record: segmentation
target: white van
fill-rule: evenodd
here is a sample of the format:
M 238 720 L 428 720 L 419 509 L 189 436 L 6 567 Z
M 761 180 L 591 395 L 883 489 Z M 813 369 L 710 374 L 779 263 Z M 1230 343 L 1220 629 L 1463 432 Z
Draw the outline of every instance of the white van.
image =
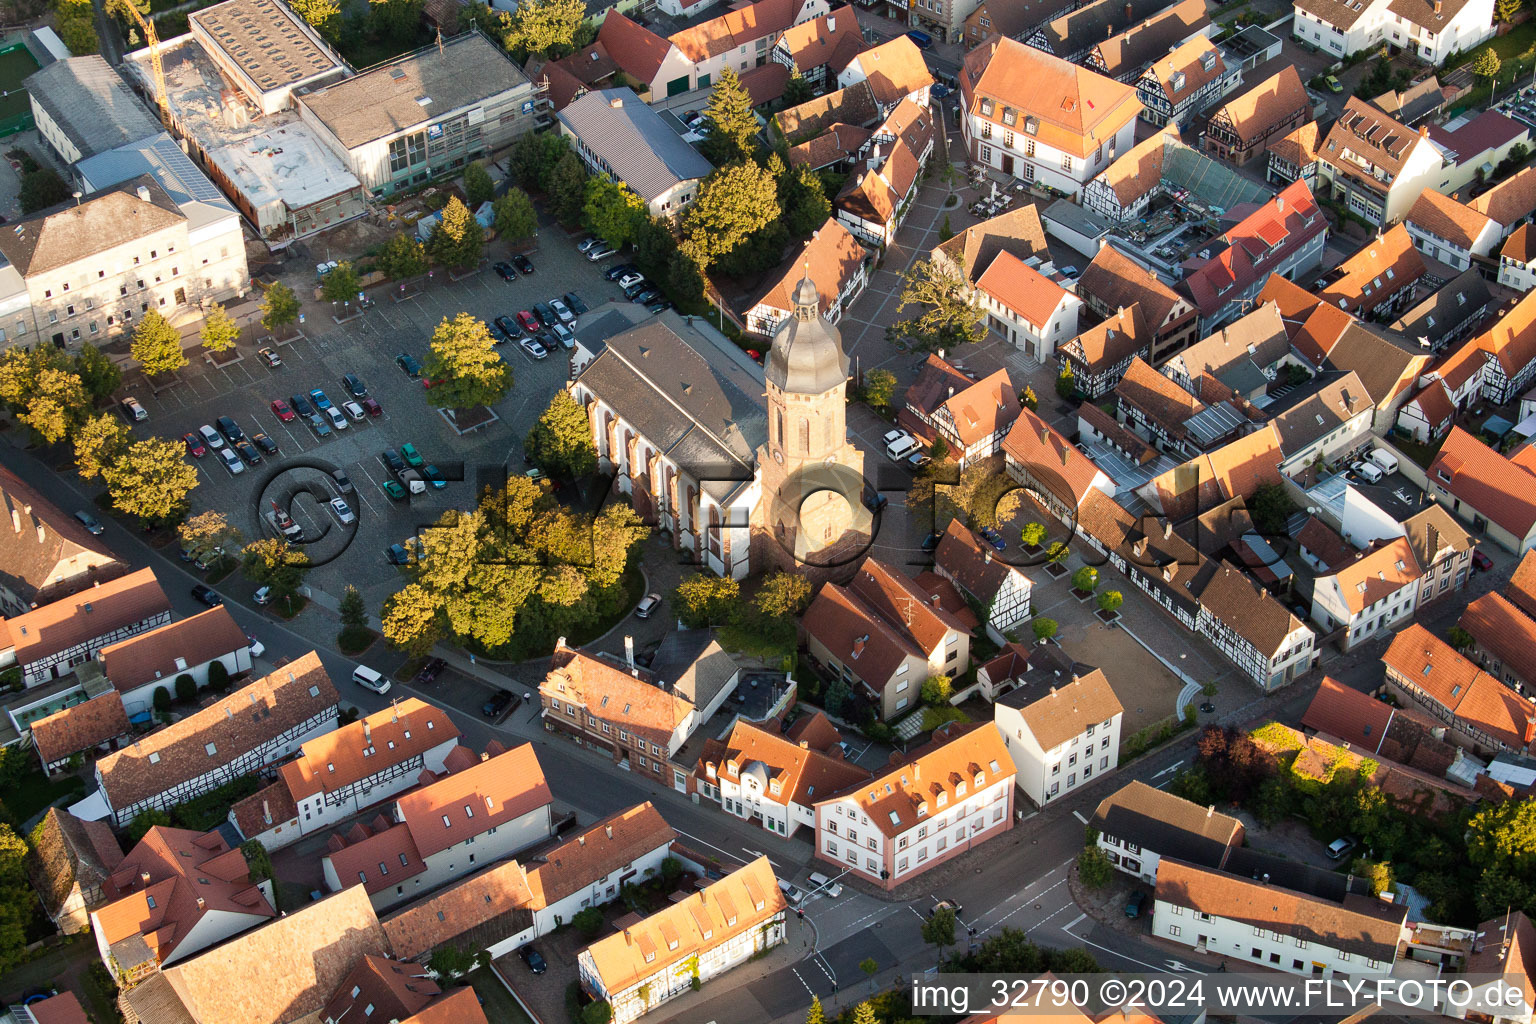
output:
M 894 461 L 900 462 L 918 450 L 920 446 L 916 440 L 909 435 L 904 435 L 888 444 L 886 450 L 888 457 Z
M 353 681 L 362 686 L 379 694 L 384 694 L 390 689 L 391 683 L 376 671 L 368 667 L 359 665 L 352 674 Z
M 829 877 L 819 872 L 813 872 L 808 879 L 808 883 L 812 891 L 820 891 L 830 898 L 837 898 L 842 894 L 843 888 L 839 883 L 832 882 Z
M 1363 460 L 1353 465 L 1357 473 L 1368 482 L 1373 483 L 1379 482 L 1384 475 L 1380 467 L 1370 460 Z
M 1387 475 L 1397 472 L 1399 465 L 1397 457 L 1386 449 L 1376 448 L 1371 451 L 1369 458 Z

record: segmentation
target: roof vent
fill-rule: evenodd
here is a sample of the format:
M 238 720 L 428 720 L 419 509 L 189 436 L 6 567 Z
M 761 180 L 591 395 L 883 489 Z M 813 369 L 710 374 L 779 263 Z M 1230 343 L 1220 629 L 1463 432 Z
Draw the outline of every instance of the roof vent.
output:
M 614 109 L 620 109 L 623 105 L 623 100 L 622 96 L 617 95 L 609 100 L 609 106 Z
M 397 67 L 391 69 L 389 73 L 391 78 L 397 80 L 405 78 L 405 72 Z
M 136 189 L 137 196 L 142 201 L 147 203 L 151 201 L 151 196 L 148 187 L 140 184 Z

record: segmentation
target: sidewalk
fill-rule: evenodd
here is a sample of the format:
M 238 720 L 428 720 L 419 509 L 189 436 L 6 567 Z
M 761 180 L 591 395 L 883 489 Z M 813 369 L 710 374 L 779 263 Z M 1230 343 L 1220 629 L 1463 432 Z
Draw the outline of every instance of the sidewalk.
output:
M 787 913 L 785 941 L 757 958 L 741 965 L 721 976 L 704 983 L 698 991 L 690 991 L 650 1011 L 657 1016 L 671 1018 L 687 1015 L 690 1020 L 699 1019 L 694 1011 L 723 996 L 797 964 L 813 955 L 814 931 L 809 922 L 800 919 L 790 909 Z M 807 992 L 805 1002 L 808 1007 L 811 997 Z

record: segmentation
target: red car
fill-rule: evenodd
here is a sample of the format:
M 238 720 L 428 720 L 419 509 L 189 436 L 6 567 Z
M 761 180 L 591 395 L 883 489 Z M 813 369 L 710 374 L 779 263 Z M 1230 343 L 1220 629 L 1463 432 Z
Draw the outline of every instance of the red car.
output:
M 296 419 L 295 413 L 283 399 L 275 399 L 270 404 L 271 411 L 283 422 L 290 422 Z
M 200 458 L 206 455 L 207 449 L 199 437 L 194 433 L 188 432 L 183 438 L 189 454 L 196 458 Z
M 1485 553 L 1480 550 L 1474 550 L 1472 558 L 1473 564 L 1476 570 L 1486 572 L 1494 569 L 1494 564 L 1490 558 Z
M 377 417 L 381 416 L 383 411 L 381 406 L 376 399 L 369 397 L 361 400 L 360 404 L 370 417 Z
M 527 331 L 531 334 L 536 333 L 543 328 L 540 322 L 530 311 L 521 311 L 516 314 L 519 324 Z

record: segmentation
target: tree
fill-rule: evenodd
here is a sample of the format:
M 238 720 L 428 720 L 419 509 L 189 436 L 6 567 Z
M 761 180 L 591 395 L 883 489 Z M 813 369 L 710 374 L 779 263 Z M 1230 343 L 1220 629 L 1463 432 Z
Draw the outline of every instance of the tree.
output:
M 492 405 L 501 400 L 514 383 L 510 369 L 497 353 L 486 324 L 467 313 L 461 313 L 451 321 L 444 319 L 433 333 L 423 373 L 435 384 L 427 393 L 427 403 L 437 408 L 462 409 Z
M 1113 877 L 1113 869 L 1104 851 L 1096 845 L 1086 846 L 1080 853 L 1077 862 L 1079 878 L 1089 888 L 1097 889 L 1109 884 Z
M 815 94 L 814 88 L 810 84 L 802 75 L 797 72 L 790 77 L 780 98 L 782 103 L 786 107 L 798 106 L 814 98 Z
M 134 443 L 124 450 L 115 462 L 101 469 L 114 509 L 152 523 L 166 523 L 185 513 L 188 496 L 198 483 L 197 470 L 185 460 L 185 444 L 179 440 L 152 437 Z
M 163 686 L 157 686 L 153 692 L 152 697 L 152 704 L 155 710 L 163 714 L 168 713 L 172 705 L 172 698 L 171 691 Z
M 130 349 L 130 356 L 140 363 L 144 372 L 151 376 L 174 372 L 186 366 L 188 362 L 182 350 L 180 333 L 156 310 L 150 310 L 135 328 Z
M 879 368 L 867 371 L 864 375 L 863 395 L 865 400 L 869 405 L 879 408 L 889 408 L 898 382 L 896 376 L 891 371 Z
M 440 948 L 429 957 L 427 964 L 432 971 L 445 979 L 461 977 L 468 974 L 490 962 L 490 957 L 487 951 L 472 952 L 463 946 L 450 944 Z
M 352 263 L 348 261 L 342 261 L 323 276 L 321 286 L 322 299 L 332 303 L 350 303 L 359 301 L 360 279 Z
M 131 438 L 130 433 L 117 416 L 105 412 L 87 419 L 75 432 L 74 442 L 77 471 L 84 480 L 94 480 L 109 466 L 129 444 Z
M 29 427 L 33 435 L 44 444 L 57 444 L 69 436 L 88 415 L 91 403 L 80 378 L 68 365 L 69 359 L 56 351 L 41 353 L 35 358 L 22 357 L 18 362 L 25 366 L 24 374 L 31 375 L 15 383 L 21 389 L 12 405 L 20 422 Z
M 701 149 L 702 154 L 717 166 L 751 158 L 756 153 L 759 124 L 750 99 L 735 70 L 727 66 L 722 71 L 712 90 L 704 110 L 707 126 Z
M 572 917 L 571 925 L 590 939 L 595 938 L 603 930 L 604 924 L 602 911 L 596 907 L 586 907 L 578 912 Z
M 489 173 L 481 162 L 477 160 L 467 165 L 464 174 L 464 187 L 469 207 L 477 209 L 484 203 L 494 199 L 495 185 Z
M 1063 361 L 1061 366 L 1061 370 L 1055 382 L 1055 390 L 1060 398 L 1070 401 L 1075 397 L 1077 392 L 1075 376 L 1069 364 Z
M 828 714 L 835 716 L 841 715 L 847 708 L 852 698 L 851 690 L 841 678 L 836 678 L 827 688 L 823 696 L 823 705 Z
M 1525 0 L 1496 0 L 1495 7 L 1495 19 L 1502 22 L 1511 23 L 1525 5 Z
M 548 190 L 550 175 L 565 154 L 571 152 L 568 142 L 558 131 L 531 132 L 521 136 L 515 144 L 509 157 L 509 168 L 512 176 L 524 190 Z
M 673 592 L 673 601 L 677 616 L 687 627 L 694 628 L 716 626 L 727 622 L 740 604 L 740 586 L 733 578 L 694 573 L 681 581 Z
M 806 577 L 794 573 L 778 572 L 764 578 L 754 600 L 756 606 L 763 615 L 794 620 L 805 608 L 812 598 L 812 585 Z
M 1497 53 L 1491 46 L 1485 46 L 1476 54 L 1471 63 L 1471 72 L 1480 78 L 1489 79 L 1495 78 L 1501 70 L 1502 62 Z
M 1046 562 L 1049 564 L 1057 564 L 1064 561 L 1070 553 L 1070 548 L 1065 542 L 1057 541 L 1051 544 L 1047 549 L 1045 555 Z
M 465 270 L 479 263 L 484 247 L 484 231 L 469 209 L 457 196 L 453 196 L 443 210 L 441 221 L 432 228 L 427 247 L 433 258 L 442 265 L 457 270 Z
M 290 6 L 295 13 L 329 40 L 334 42 L 339 33 L 341 25 L 340 7 L 337 0 L 293 0 Z
M 808 1010 L 805 1024 L 826 1024 L 825 1013 L 818 996 L 813 995 L 813 1000 L 811 1005 Z
M 953 686 L 951 678 L 947 675 L 938 674 L 929 677 L 922 685 L 920 693 L 923 702 L 934 707 L 948 706 L 952 696 Z
M 608 1024 L 612 1019 L 612 1011 L 610 1003 L 604 1000 L 596 1000 L 583 1007 L 581 1013 L 581 1024 Z M 696 974 L 693 979 L 696 989 L 698 978 Z
M 594 176 L 587 179 L 585 187 L 585 200 L 583 222 L 587 229 L 617 250 L 629 242 L 647 214 L 645 204 L 627 185 L 614 182 L 603 176 Z
M 1446 636 L 1448 644 L 1457 651 L 1462 651 L 1470 647 L 1476 641 L 1472 634 L 1460 626 L 1452 626 L 1447 631 Z
M 585 8 L 581 0 L 524 0 L 512 16 L 505 37 L 505 45 L 520 65 L 530 57 L 557 57 L 570 53 L 574 48 L 572 44 L 586 16 Z
M 984 312 L 967 297 L 968 286 L 963 259 L 957 261 L 924 259 L 917 262 L 902 273 L 903 287 L 896 312 L 900 313 L 910 307 L 918 307 L 920 315 L 896 322 L 892 329 L 910 340 L 914 348 L 924 352 L 951 351 L 964 344 L 981 341 L 986 335 Z
M 115 362 L 96 346 L 86 342 L 75 360 L 75 370 L 93 403 L 99 403 L 109 398 L 121 384 L 122 372 Z
M 1536 867 L 1536 798 L 1516 801 L 1509 801 L 1490 807 L 1485 806 L 1474 815 L 1469 823 L 1466 846 L 1468 858 L 1476 868 L 1502 870 L 1522 878 L 1529 878 L 1532 869 Z
M 722 167 L 711 174 L 701 184 L 697 198 L 684 216 L 685 241 L 680 248 L 703 270 L 707 270 L 714 261 L 737 248 L 755 232 L 777 219 L 780 214 L 776 184 L 767 170 L 748 161 Z
M 413 657 L 424 657 L 445 634 L 446 622 L 432 593 L 426 587 L 412 583 L 386 599 L 381 613 L 382 633 L 389 643 Z
M 223 353 L 235 347 L 240 335 L 240 329 L 228 315 L 223 305 L 214 302 L 205 317 L 203 328 L 200 335 L 203 347 L 215 353 Z
M 94 9 L 90 0 L 58 0 L 54 6 L 55 18 L 61 39 L 74 56 L 84 56 L 99 52 L 99 39 L 95 28 Z
M 518 188 L 511 188 L 493 204 L 495 230 L 503 242 L 514 243 L 534 236 L 537 231 L 537 215 L 534 207 L 526 192 Z
M 921 923 L 920 930 L 924 942 L 936 946 L 941 962 L 945 948 L 955 943 L 957 914 L 953 906 L 946 903 L 935 907 L 928 918 Z
M 1053 638 L 1059 630 L 1059 626 L 1056 621 L 1048 618 L 1034 618 L 1031 623 L 1033 633 L 1037 641 L 1044 641 Z
M 39 211 L 63 202 L 71 197 L 72 191 L 68 183 L 51 167 L 40 167 L 22 174 L 19 196 L 21 209 L 24 215 Z
M 267 288 L 264 295 L 262 305 L 263 314 L 261 320 L 263 327 L 275 335 L 279 328 L 295 323 L 298 319 L 300 308 L 300 302 L 290 287 L 280 281 L 274 283 Z
M 197 683 L 190 674 L 182 673 L 176 676 L 173 682 L 176 699 L 184 703 L 189 703 L 195 700 L 197 691 Z
M 928 450 L 928 454 L 931 460 L 936 463 L 944 461 L 948 457 L 949 451 L 949 446 L 947 441 L 942 435 L 936 434 L 934 440 Z
M 867 957 L 859 963 L 859 968 L 870 979 L 871 991 L 873 991 L 874 985 L 874 978 L 880 969 L 879 963 L 873 957 Z
M 552 476 L 572 479 L 589 475 L 597 468 L 597 453 L 591 435 L 592 428 L 586 411 L 564 388 L 556 390 L 549 405 L 530 431 L 525 442 L 525 452 L 534 464 Z
M 348 584 L 339 603 L 338 612 L 341 628 L 338 638 L 339 645 L 346 650 L 356 651 L 368 643 L 371 635 L 368 626 L 368 616 L 365 603 L 355 586 Z
M 1123 596 L 1121 592 L 1114 590 L 1101 592 L 1097 598 L 1098 607 L 1103 612 L 1110 615 L 1116 613 L 1123 603 Z
M 241 531 L 230 523 L 224 513 L 213 509 L 188 518 L 178 526 L 178 535 L 183 551 L 195 559 L 202 559 L 216 551 L 231 552 L 242 545 L 244 539 Z
M 1031 385 L 1026 385 L 1019 395 L 1019 400 L 1022 407 L 1033 411 L 1038 410 L 1039 400 Z
M 242 567 L 246 576 L 259 587 L 264 586 L 270 588 L 273 598 L 282 601 L 291 612 L 293 598 L 301 585 L 304 572 L 310 567 L 310 559 L 305 551 L 292 548 L 285 539 L 268 537 L 249 542 L 242 551 Z
M 420 276 L 428 270 L 430 263 L 425 245 L 415 238 L 403 232 L 398 232 L 385 243 L 378 257 L 379 268 L 392 280 L 401 281 Z
M 1072 582 L 1075 590 L 1091 593 L 1097 588 L 1099 581 L 1099 573 L 1096 567 L 1090 566 L 1085 566 L 1073 573 Z
M 545 189 L 552 212 L 564 223 L 571 224 L 579 221 L 585 205 L 587 173 L 580 157 L 574 151 L 566 150 L 550 172 Z
M 1026 548 L 1035 549 L 1041 545 L 1048 535 L 1048 531 L 1044 524 L 1037 521 L 1030 521 L 1021 530 L 1021 542 Z
M 148 808 L 137 815 L 130 824 L 127 832 L 130 842 L 137 843 L 152 827 L 166 827 L 172 825 L 172 819 L 168 811 L 158 808 Z M 156 697 L 159 693 L 166 692 L 166 708 L 169 709 L 169 694 L 162 686 L 156 689 Z M 156 706 L 158 710 L 158 700 Z
M 1253 522 L 1261 534 L 1272 536 L 1285 536 L 1287 519 L 1298 509 L 1283 486 L 1277 483 L 1267 483 L 1258 485 L 1248 505 Z
M 221 693 L 227 689 L 230 681 L 229 672 L 221 660 L 215 659 L 208 664 L 208 687 L 216 692 Z
M 795 238 L 807 237 L 820 228 L 831 214 L 831 206 L 814 171 L 804 165 L 791 165 L 776 173 L 779 203 L 783 213 L 782 223 Z M 775 153 L 772 159 L 778 160 Z
M 1373 861 L 1363 858 L 1357 858 L 1350 869 L 1352 874 L 1367 879 L 1371 887 L 1371 895 L 1376 896 L 1382 893 L 1395 891 L 1390 863 L 1383 861 Z
M 420 30 L 423 0 L 369 0 L 369 21 L 376 34 L 393 41 L 398 45 L 409 45 L 415 40 Z
M 858 1003 L 854 1008 L 852 1020 L 852 1024 L 880 1024 L 878 1016 L 868 1001 Z

